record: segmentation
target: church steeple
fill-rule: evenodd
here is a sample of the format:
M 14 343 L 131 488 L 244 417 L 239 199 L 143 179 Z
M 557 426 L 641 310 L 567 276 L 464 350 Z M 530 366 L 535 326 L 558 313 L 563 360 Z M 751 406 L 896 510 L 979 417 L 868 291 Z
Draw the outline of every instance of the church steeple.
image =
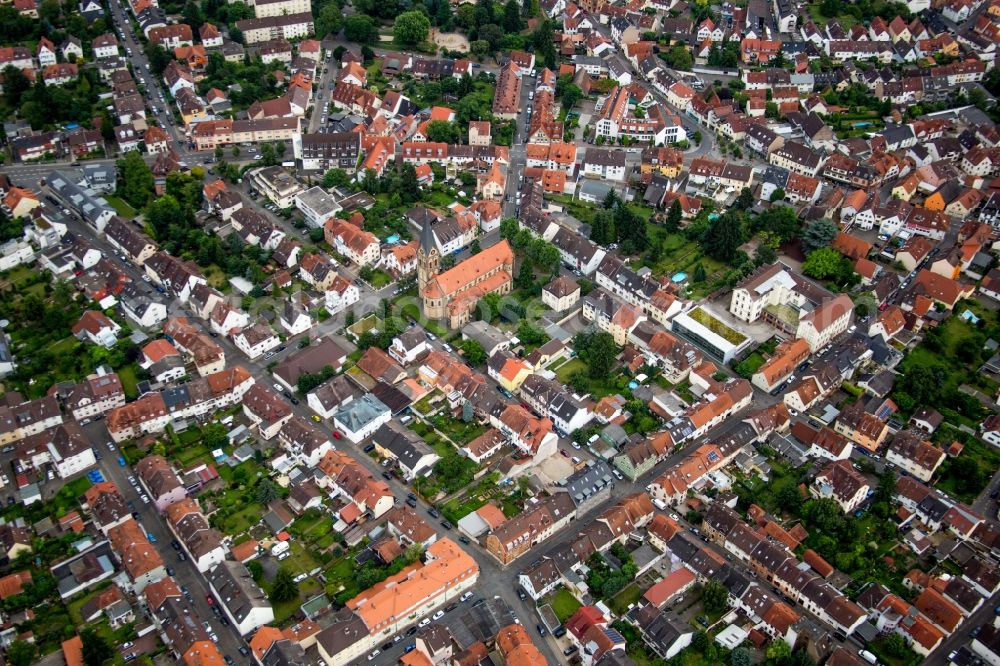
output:
M 425 218 L 421 231 L 417 256 L 418 260 L 418 287 L 421 293 L 430 279 L 437 275 L 440 265 L 440 255 L 435 242 L 430 219 Z

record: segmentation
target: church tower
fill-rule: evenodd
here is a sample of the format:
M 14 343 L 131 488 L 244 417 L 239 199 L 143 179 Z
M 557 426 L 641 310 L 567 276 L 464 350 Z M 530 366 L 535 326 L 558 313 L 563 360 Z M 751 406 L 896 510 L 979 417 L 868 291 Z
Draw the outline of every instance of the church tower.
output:
M 440 266 L 440 254 L 435 243 L 430 221 L 425 219 L 420 236 L 417 256 L 418 262 L 418 287 L 421 294 L 429 281 L 438 274 Z

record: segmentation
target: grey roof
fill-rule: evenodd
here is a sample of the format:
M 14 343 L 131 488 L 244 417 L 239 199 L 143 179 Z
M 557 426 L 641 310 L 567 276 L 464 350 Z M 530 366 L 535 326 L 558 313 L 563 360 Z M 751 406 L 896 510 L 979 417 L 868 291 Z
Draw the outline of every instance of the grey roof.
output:
M 419 463 L 423 457 L 434 452 L 418 437 L 403 427 L 390 422 L 384 425 L 373 435 L 372 442 L 385 449 L 389 450 L 398 461 L 406 468 L 415 473 L 420 469 Z
M 615 480 L 609 465 L 603 461 L 592 461 L 589 465 L 575 472 L 564 480 L 564 486 L 575 504 L 579 505 L 587 501 L 593 496 L 604 492 L 613 486 Z
M 240 562 L 225 560 L 209 571 L 207 576 L 208 580 L 217 593 L 218 600 L 226 607 L 231 615 L 239 622 L 248 616 L 255 608 L 270 607 L 266 595 L 253 579 L 247 567 Z
M 355 432 L 391 410 L 377 398 L 370 394 L 366 394 L 354 400 L 335 414 L 334 418 L 346 427 Z
M 488 354 L 499 346 L 509 346 L 510 342 L 509 336 L 504 333 L 499 329 L 483 321 L 474 321 L 466 325 L 462 330 L 462 336 L 474 340 L 480 343 Z
M 77 211 L 89 222 L 93 223 L 104 214 L 114 214 L 113 210 L 103 198 L 97 196 L 92 190 L 80 186 L 64 171 L 54 170 L 46 179 L 46 183 L 58 196 L 63 202 Z

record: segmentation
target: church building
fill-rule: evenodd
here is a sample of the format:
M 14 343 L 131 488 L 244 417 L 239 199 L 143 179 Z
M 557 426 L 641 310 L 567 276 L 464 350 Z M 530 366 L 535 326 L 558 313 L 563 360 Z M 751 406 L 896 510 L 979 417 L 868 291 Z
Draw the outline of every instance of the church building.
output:
M 436 246 L 430 224 L 426 222 L 421 231 L 418 259 L 418 284 L 423 303 L 425 317 L 435 319 L 448 318 L 450 328 L 458 329 L 470 321 L 476 305 L 483 296 L 490 293 L 507 294 L 512 290 L 514 255 L 509 243 L 504 240 L 466 259 L 444 272 L 440 272 L 441 256 Z

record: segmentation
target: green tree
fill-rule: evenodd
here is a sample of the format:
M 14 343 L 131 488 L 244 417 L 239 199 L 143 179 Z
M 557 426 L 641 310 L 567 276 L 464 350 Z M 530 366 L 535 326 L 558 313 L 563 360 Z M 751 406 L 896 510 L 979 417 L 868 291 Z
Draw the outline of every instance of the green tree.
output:
M 882 648 L 888 655 L 900 659 L 905 658 L 910 651 L 903 638 L 898 634 L 893 632 L 886 636 L 882 642 Z
M 351 41 L 364 44 L 373 43 L 378 40 L 378 24 L 372 17 L 362 14 L 354 14 L 344 19 L 344 34 L 345 38 Z
M 730 658 L 730 666 L 752 666 L 753 664 L 752 656 L 748 649 L 743 647 L 737 647 L 732 651 Z
M 745 240 L 740 216 L 732 212 L 727 212 L 716 219 L 709 228 L 704 239 L 703 244 L 708 255 L 722 262 L 729 263 L 733 261 L 740 246 Z
M 272 143 L 264 143 L 261 147 L 261 156 L 260 163 L 265 166 L 273 166 L 277 165 L 278 159 L 275 147 Z
M 752 226 L 755 231 L 763 231 L 768 232 L 775 236 L 779 244 L 786 242 L 798 233 L 800 225 L 794 209 L 788 206 L 775 206 L 760 214 L 753 219 Z
M 611 334 L 604 331 L 599 331 L 592 333 L 579 333 L 574 339 L 574 347 L 588 366 L 588 374 L 594 378 L 607 378 L 618 354 L 618 348 Z
M 222 423 L 211 423 L 203 428 L 202 433 L 202 443 L 210 450 L 221 448 L 228 444 L 228 435 L 226 427 L 221 424 Z
M 703 264 L 699 262 L 695 265 L 692 276 L 692 281 L 696 283 L 704 282 L 707 278 L 707 274 Z
M 775 500 L 780 508 L 791 513 L 797 513 L 802 503 L 802 497 L 797 487 L 794 483 L 786 483 L 775 493 Z
M 463 342 L 460 347 L 467 361 L 474 366 L 482 365 L 486 359 L 486 354 L 481 344 L 477 340 L 469 339 Z
M 33 663 L 36 652 L 36 647 L 32 644 L 22 640 L 14 640 L 8 647 L 6 651 L 6 661 L 11 666 L 29 666 Z
M 15 108 L 20 106 L 23 94 L 31 89 L 31 82 L 20 69 L 11 65 L 9 65 L 3 69 L 3 91 L 4 97 L 8 105 Z
M 82 643 L 82 654 L 84 663 L 88 666 L 101 666 L 114 655 L 112 647 L 107 640 L 97 633 L 94 629 L 88 627 L 79 632 Z
M 256 559 L 247 563 L 246 566 L 253 580 L 259 583 L 263 576 L 264 572 L 262 564 Z
M 452 144 L 460 143 L 463 133 L 459 124 L 455 122 L 436 120 L 427 124 L 427 135 L 428 141 Z
M 508 33 L 519 33 L 523 26 L 521 18 L 520 8 L 516 0 L 508 0 L 504 6 L 503 21 L 502 19 L 503 27 Z
M 499 227 L 500 237 L 505 240 L 512 242 L 519 230 L 519 225 L 517 220 L 513 218 L 507 218 L 502 220 Z
M 841 272 L 841 265 L 844 259 L 840 253 L 831 247 L 824 247 L 810 252 L 802 266 L 803 273 L 816 279 L 823 280 L 835 277 Z
M 416 11 L 410 11 L 403 13 L 396 17 L 393 29 L 393 34 L 396 41 L 401 44 L 407 46 L 414 46 L 426 40 L 430 27 L 430 21 L 422 12 Z
M 279 497 L 278 492 L 274 484 L 270 479 L 264 478 L 257 485 L 255 492 L 255 498 L 258 504 L 265 506 Z
M 477 34 L 478 38 L 487 42 L 489 50 L 489 52 L 495 52 L 500 46 L 504 37 L 504 33 L 502 28 L 494 23 L 490 23 L 479 27 Z
M 767 650 L 767 658 L 775 662 L 780 663 L 791 656 L 791 649 L 785 641 L 780 639 L 772 641 Z
M 154 179 L 150 169 L 143 159 L 141 153 L 134 151 L 129 151 L 123 159 L 118 160 L 117 165 L 122 175 L 122 180 L 119 190 L 120 197 L 136 208 L 144 208 L 153 194 L 154 188 Z
M 338 168 L 329 169 L 324 175 L 323 180 L 323 184 L 324 188 L 343 187 L 350 183 L 350 176 L 345 170 Z
M 185 23 L 191 27 L 193 31 L 197 31 L 204 22 L 204 17 L 202 13 L 200 5 L 194 0 L 189 0 L 185 3 L 182 15 Z
M 808 225 L 803 229 L 801 239 L 803 251 L 807 255 L 816 250 L 829 246 L 836 237 L 839 232 L 837 225 L 832 221 L 824 218 L 816 221 Z
M 665 218 L 665 226 L 668 231 L 675 232 L 680 228 L 680 224 L 682 220 L 683 212 L 678 199 L 674 199 Z
M 532 324 L 526 320 L 521 320 L 518 325 L 517 336 L 521 343 L 529 345 L 538 345 L 547 342 L 549 338 L 542 329 Z
M 675 69 L 683 71 L 690 71 L 693 64 L 693 56 L 687 47 L 682 44 L 677 44 L 672 47 L 665 53 L 660 52 L 660 57 L 669 65 Z
M 464 30 L 469 31 L 475 27 L 475 7 L 470 4 L 461 4 L 455 12 L 455 20 L 457 25 Z
M 293 574 L 286 567 L 280 567 L 277 571 L 273 582 L 269 599 L 274 603 L 278 603 L 290 601 L 296 598 L 299 594 L 298 583 L 295 582 Z
M 525 261 L 522 263 L 518 273 L 514 280 L 514 287 L 523 291 L 529 291 L 535 286 L 534 273 L 529 263 Z
M 772 193 L 769 198 L 769 202 L 775 202 L 783 200 L 787 194 L 783 188 L 777 187 Z
M 710 578 L 703 587 L 700 598 L 706 613 L 713 614 L 720 613 L 726 609 L 728 605 L 728 592 L 724 586 L 716 580 Z
M 342 10 L 334 3 L 330 3 L 323 6 L 319 11 L 314 21 L 316 35 L 320 38 L 330 35 L 335 35 L 339 33 L 344 21 Z
M 146 50 L 147 59 L 149 60 L 150 69 L 157 77 L 161 76 L 164 70 L 173 58 L 171 53 L 159 44 L 153 43 L 147 45 Z

